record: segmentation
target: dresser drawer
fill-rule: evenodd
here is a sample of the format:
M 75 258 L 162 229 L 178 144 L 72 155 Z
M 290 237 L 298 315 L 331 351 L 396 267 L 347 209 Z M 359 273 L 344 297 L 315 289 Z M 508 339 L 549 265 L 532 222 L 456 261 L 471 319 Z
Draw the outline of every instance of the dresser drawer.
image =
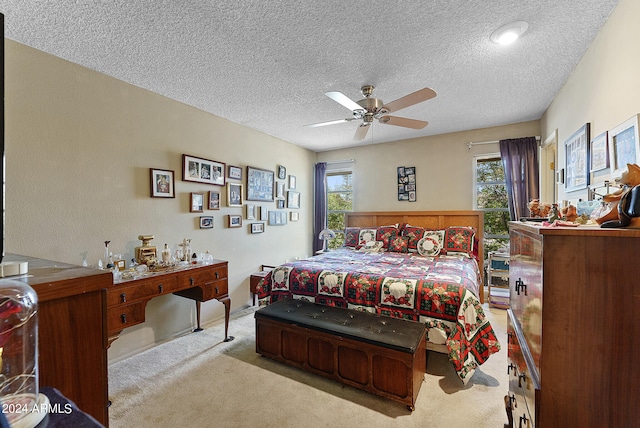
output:
M 509 397 L 515 397 L 515 402 L 512 403 L 514 418 L 514 424 L 518 426 L 535 427 L 536 403 L 536 392 L 539 388 L 533 373 L 535 369 L 530 366 L 526 355 L 528 349 L 525 343 L 521 342 L 522 338 L 522 333 L 518 334 L 517 328 L 514 325 L 512 318 L 512 312 L 509 311 L 507 331 L 508 359 L 507 357 L 509 380 Z
M 110 307 L 128 303 L 130 302 L 152 298 L 164 294 L 170 293 L 178 289 L 178 280 L 173 276 L 166 277 L 137 281 L 132 285 L 126 285 L 122 284 L 114 286 L 114 288 L 107 289 L 107 306 Z
M 227 265 L 221 265 L 221 266 L 209 269 L 190 272 L 179 276 L 180 288 L 185 288 L 202 285 L 227 278 Z
M 107 311 L 107 325 L 108 331 L 118 331 L 131 326 L 144 322 L 145 318 L 145 302 L 136 302 L 138 303 L 133 303 L 110 308 Z

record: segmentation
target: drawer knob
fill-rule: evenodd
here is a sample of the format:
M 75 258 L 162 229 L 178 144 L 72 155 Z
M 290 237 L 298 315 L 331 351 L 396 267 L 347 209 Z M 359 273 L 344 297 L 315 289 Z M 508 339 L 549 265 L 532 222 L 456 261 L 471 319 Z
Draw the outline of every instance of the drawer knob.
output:
M 125 294 L 124 292 L 120 294 L 121 302 L 121 303 L 125 303 L 126 301 L 126 292 Z
M 215 272 L 215 276 L 217 280 L 219 277 L 219 272 Z
M 163 293 L 163 284 L 159 284 L 158 287 L 159 293 Z
M 508 340 L 507 343 L 508 345 L 511 344 L 511 339 L 512 339 L 514 334 L 512 333 L 514 332 L 508 332 L 507 335 Z
M 514 370 L 515 373 L 516 366 L 512 363 L 511 362 L 508 366 L 507 374 L 509 375 L 511 370 Z
M 508 394 L 508 398 L 512 404 L 513 407 L 517 407 L 516 400 L 516 399 L 515 395 Z
M 121 320 L 123 324 L 126 324 L 127 322 L 127 315 L 125 314 L 121 314 Z
M 526 384 L 526 375 L 527 374 L 523 373 L 518 376 L 518 385 L 521 389 L 522 387 L 522 381 L 524 380 Z
M 217 285 L 215 288 L 215 293 L 218 294 L 219 294 L 219 288 Z
M 189 281 L 190 281 L 190 285 L 194 285 L 194 281 L 195 282 L 193 278 L 190 278 Z
M 521 279 L 519 277 L 515 284 L 515 288 L 517 295 L 520 295 L 520 291 L 523 290 L 525 297 L 527 294 L 527 286 Z
M 529 426 L 529 421 L 525 413 L 519 418 L 519 427 L 521 428 Z

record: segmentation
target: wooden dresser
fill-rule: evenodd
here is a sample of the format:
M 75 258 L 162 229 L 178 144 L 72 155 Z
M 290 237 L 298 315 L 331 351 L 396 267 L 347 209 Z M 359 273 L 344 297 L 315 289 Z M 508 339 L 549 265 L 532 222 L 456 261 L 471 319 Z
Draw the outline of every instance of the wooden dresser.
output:
M 81 410 L 91 415 L 104 425 L 108 425 L 107 337 L 105 321 L 105 290 L 112 285 L 113 281 L 111 272 L 19 255 L 7 254 L 3 261 L 28 261 L 28 274 L 9 278 L 27 283 L 36 291 L 38 298 L 38 352 L 39 386 L 44 387 L 55 387 L 66 397 L 76 403 Z
M 508 357 L 509 393 L 505 400 L 508 415 L 512 411 L 511 426 L 542 427 L 629 427 L 638 424 L 637 394 L 640 389 L 640 366 L 636 361 L 640 351 L 640 230 L 626 229 L 605 229 L 589 227 L 569 228 L 545 228 L 527 223 L 511 222 L 510 227 L 510 308 L 508 312 Z

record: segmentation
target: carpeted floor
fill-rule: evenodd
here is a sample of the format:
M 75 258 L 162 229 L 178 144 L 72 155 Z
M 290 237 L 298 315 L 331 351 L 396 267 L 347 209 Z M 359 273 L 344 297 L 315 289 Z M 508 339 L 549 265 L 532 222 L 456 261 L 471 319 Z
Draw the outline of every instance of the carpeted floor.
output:
M 458 427 L 491 428 L 502 427 L 506 420 L 503 398 L 509 388 L 506 370 L 506 311 L 488 308 L 485 303 L 484 308 L 501 342 L 502 350 L 491 357 L 475 374 L 467 385 L 463 385 L 444 354 L 429 352 L 426 375 L 414 411 L 409 413 L 406 406 L 262 357 L 255 353 L 254 307 L 232 313 L 229 332 L 236 340 L 223 343 L 223 322 L 207 326 L 203 332 L 182 336 L 109 366 L 110 426 L 114 428 L 125 427 L 343 427 L 357 425 L 373 427 Z

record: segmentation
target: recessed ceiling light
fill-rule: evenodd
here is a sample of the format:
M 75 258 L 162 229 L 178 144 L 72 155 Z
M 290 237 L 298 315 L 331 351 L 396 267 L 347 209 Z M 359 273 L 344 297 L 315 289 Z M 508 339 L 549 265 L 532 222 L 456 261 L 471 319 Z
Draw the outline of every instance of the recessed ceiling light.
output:
M 501 27 L 494 31 L 490 37 L 492 41 L 503 45 L 507 45 L 512 43 L 522 35 L 528 28 L 528 23 L 524 21 L 517 21 L 505 25 Z

